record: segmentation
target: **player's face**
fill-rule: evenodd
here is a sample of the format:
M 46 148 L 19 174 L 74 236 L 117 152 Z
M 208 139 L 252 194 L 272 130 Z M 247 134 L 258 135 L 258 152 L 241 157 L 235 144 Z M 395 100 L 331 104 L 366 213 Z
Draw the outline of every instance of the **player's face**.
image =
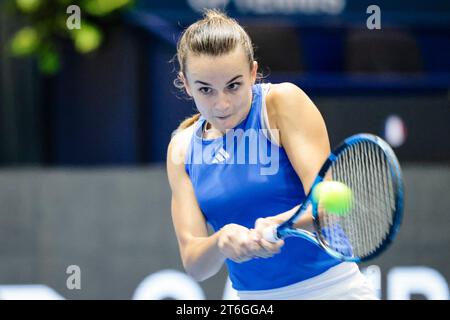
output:
M 235 50 L 227 54 L 215 57 L 207 55 L 188 55 L 186 64 L 185 77 L 185 86 L 189 95 L 192 96 L 199 111 L 214 128 L 223 132 L 236 126 L 247 116 L 252 102 L 252 86 L 256 80 L 257 62 L 253 63 L 252 69 L 250 69 L 246 55 L 242 47 L 238 46 Z

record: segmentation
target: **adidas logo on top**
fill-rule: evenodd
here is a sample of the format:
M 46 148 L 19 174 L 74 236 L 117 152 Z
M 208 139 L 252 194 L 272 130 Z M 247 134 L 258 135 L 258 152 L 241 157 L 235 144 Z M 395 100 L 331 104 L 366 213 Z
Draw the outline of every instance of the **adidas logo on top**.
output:
M 227 151 L 223 149 L 223 147 L 220 148 L 220 149 L 215 152 L 214 158 L 211 162 L 216 164 L 225 162 L 226 160 L 230 158 L 230 156 Z

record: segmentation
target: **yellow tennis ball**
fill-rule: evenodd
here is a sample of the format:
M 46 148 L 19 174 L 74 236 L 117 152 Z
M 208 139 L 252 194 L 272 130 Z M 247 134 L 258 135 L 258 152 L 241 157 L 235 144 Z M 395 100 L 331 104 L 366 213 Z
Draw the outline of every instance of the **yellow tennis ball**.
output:
M 347 214 L 351 210 L 353 202 L 353 198 L 351 189 L 343 183 L 336 181 L 323 181 L 316 186 L 313 191 L 313 201 L 319 204 L 319 206 L 329 213 L 342 216 Z

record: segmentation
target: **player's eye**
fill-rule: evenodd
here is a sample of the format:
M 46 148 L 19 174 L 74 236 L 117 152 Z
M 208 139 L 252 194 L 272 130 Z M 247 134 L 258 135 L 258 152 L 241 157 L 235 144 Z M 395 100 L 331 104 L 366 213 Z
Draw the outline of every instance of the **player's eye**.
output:
M 235 83 L 230 83 L 232 84 L 228 85 L 228 89 L 232 90 L 236 90 L 240 87 L 241 83 L 239 82 L 233 82 Z
M 213 90 L 209 87 L 202 87 L 198 89 L 202 94 L 207 95 L 211 93 L 212 91 Z

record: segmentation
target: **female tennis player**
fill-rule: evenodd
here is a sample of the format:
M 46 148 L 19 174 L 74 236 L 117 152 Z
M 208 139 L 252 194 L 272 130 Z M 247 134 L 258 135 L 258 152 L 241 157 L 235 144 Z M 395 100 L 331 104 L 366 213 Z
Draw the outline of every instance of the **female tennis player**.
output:
M 269 226 L 280 224 L 289 218 L 305 197 L 330 150 L 326 127 L 318 109 L 303 91 L 291 83 L 269 84 L 256 83 L 258 65 L 254 58 L 252 43 L 247 33 L 235 20 L 216 10 L 207 10 L 203 18 L 187 28 L 178 42 L 177 55 L 180 70 L 175 84 L 193 98 L 199 113 L 181 123 L 169 144 L 167 162 L 168 177 L 172 192 L 172 216 L 183 264 L 187 273 L 198 281 L 202 281 L 216 274 L 225 261 L 234 288 L 241 299 L 376 299 L 372 288 L 355 263 L 338 261 L 316 246 L 300 238 L 289 238 L 272 243 L 262 239 L 262 230 Z M 224 142 L 231 132 L 234 138 L 231 147 Z M 305 215 L 300 223 L 304 225 L 310 223 L 311 215 Z M 245 161 L 237 162 L 238 152 L 243 150 Z M 244 147 L 258 140 L 258 148 Z M 256 133 L 257 140 L 245 139 L 253 136 L 247 132 Z M 275 163 L 268 164 L 267 154 Z M 208 232 L 207 223 L 214 231 Z M 258 153 L 254 162 L 255 149 Z M 266 157 L 261 157 L 261 149 Z

